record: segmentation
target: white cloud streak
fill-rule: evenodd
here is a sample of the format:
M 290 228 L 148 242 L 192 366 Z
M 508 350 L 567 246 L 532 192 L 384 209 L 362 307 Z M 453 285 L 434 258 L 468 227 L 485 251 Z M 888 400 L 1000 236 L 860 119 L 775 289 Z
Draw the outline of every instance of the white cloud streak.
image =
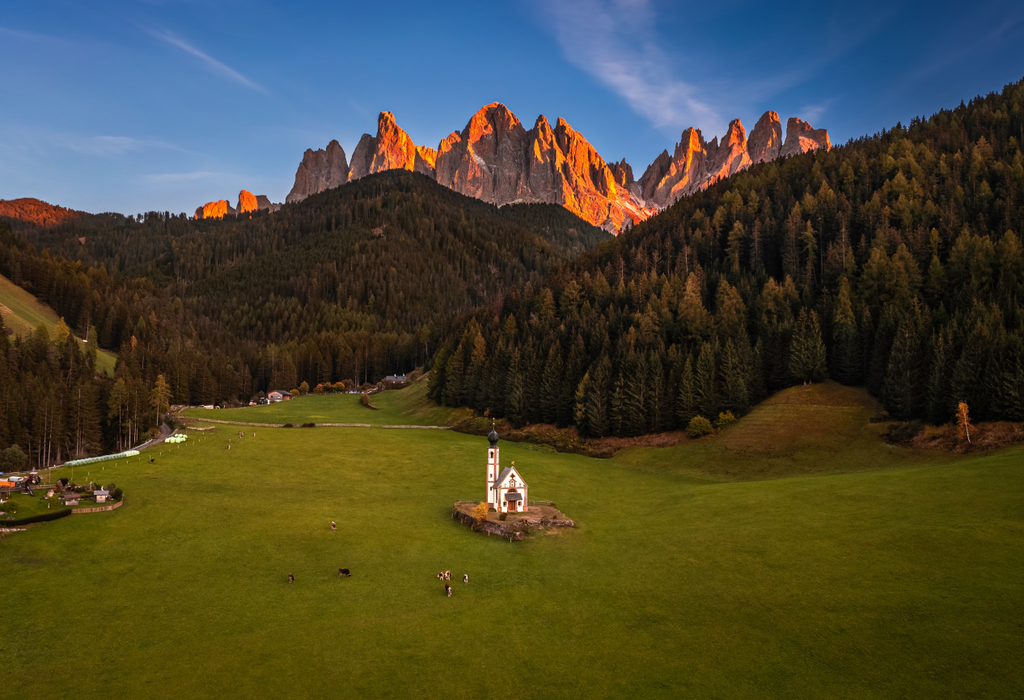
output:
M 650 121 L 657 128 L 682 128 L 699 124 L 706 128 L 721 129 L 724 123 L 717 109 L 701 97 L 696 86 L 677 78 L 670 69 L 673 60 L 657 44 L 653 30 L 654 14 L 648 0 L 551 0 L 544 5 L 555 19 L 555 36 L 567 59 L 624 98 L 633 110 Z
M 147 182 L 160 184 L 171 183 L 187 182 L 220 178 L 229 178 L 234 176 L 224 173 L 201 171 L 181 173 L 173 173 L 151 174 L 143 177 Z
M 146 31 L 154 37 L 189 54 L 203 62 L 212 72 L 228 80 L 264 94 L 269 94 L 265 88 L 223 63 L 217 60 L 168 31 L 159 31 L 148 29 Z

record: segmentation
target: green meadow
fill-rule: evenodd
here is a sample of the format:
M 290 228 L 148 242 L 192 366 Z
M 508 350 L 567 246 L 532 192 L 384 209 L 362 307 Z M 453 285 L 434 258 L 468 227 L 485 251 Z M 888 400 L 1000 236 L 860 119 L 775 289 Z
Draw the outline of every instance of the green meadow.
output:
M 59 320 L 55 312 L 48 306 L 42 303 L 31 294 L 2 275 L 0 275 L 0 313 L 7 328 L 11 329 L 15 335 L 25 338 L 32 334 L 39 325 L 43 324 L 51 334 Z M 97 348 L 96 367 L 98 371 L 113 375 L 117 358 L 115 353 Z M 86 347 L 85 342 L 78 338 L 80 346 L 84 352 Z
M 501 464 L 515 460 L 536 499 L 552 500 L 579 525 L 514 543 L 470 531 L 448 517 L 453 500 L 482 498 L 487 440 L 448 431 L 372 428 L 259 428 L 215 427 L 180 446 L 157 446 L 136 459 L 75 470 L 75 479 L 117 483 L 126 493 L 124 506 L 111 513 L 74 515 L 0 540 L 0 668 L 4 697 L 682 698 L 1008 698 L 1024 688 L 1024 448 L 967 456 L 918 453 L 882 444 L 868 419 L 875 409 L 861 391 L 826 385 L 784 391 L 718 436 L 665 449 L 633 448 L 603 461 L 501 441 Z M 199 413 L 218 417 L 278 414 L 264 422 L 369 422 L 338 418 L 365 409 L 352 397 L 307 397 L 274 407 Z M 392 392 L 373 397 L 392 424 L 429 423 L 428 408 L 414 393 Z M 447 599 L 436 573 L 450 568 L 454 595 Z M 339 566 L 352 569 L 352 578 L 338 578 Z
M 469 409 L 453 409 L 440 406 L 426 400 L 427 380 L 422 379 L 403 390 L 382 392 L 369 397 L 374 408 L 363 406 L 355 394 L 304 395 L 295 399 L 267 405 L 226 409 L 187 409 L 181 414 L 186 417 L 278 425 L 290 423 L 297 426 L 306 423 L 348 423 L 378 425 L 411 425 L 428 426 L 451 425 L 472 414 Z

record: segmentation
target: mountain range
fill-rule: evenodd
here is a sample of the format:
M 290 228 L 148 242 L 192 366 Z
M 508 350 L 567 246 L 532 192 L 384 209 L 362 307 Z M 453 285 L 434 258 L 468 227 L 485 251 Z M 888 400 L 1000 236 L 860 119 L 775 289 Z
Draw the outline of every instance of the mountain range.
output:
M 671 156 L 666 149 L 646 169 L 638 182 L 626 160 L 608 163 L 585 138 L 560 117 L 553 128 L 544 115 L 539 116 L 529 131 L 505 105 L 497 102 L 481 107 L 461 132 L 454 131 L 433 148 L 415 144 L 390 112 L 380 112 L 376 135 L 363 134 L 349 161 L 337 140 L 332 140 L 325 149 L 307 149 L 296 172 L 294 184 L 285 203 L 299 202 L 309 196 L 377 172 L 394 169 L 419 172 L 456 191 L 499 206 L 515 203 L 554 203 L 562 206 L 586 221 L 615 234 L 649 218 L 678 200 L 755 164 L 831 146 L 826 129 L 816 129 L 798 118 L 789 118 L 783 142 L 780 116 L 774 110 L 763 113 L 748 138 L 740 119 L 732 120 L 724 137 L 705 141 L 699 128 L 685 129 Z M 253 207 L 251 194 L 243 190 L 234 210 L 225 199 L 196 209 L 196 218 L 278 207 L 264 197 Z

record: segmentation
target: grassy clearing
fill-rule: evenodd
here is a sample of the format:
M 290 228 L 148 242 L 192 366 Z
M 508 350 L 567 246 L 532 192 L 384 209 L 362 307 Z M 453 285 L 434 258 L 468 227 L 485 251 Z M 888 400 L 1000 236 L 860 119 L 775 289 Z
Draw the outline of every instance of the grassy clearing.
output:
M 501 442 L 502 464 L 515 460 L 536 498 L 552 500 L 580 526 L 515 545 L 471 532 L 447 517 L 453 500 L 481 498 L 487 440 L 445 431 L 358 429 L 263 430 L 241 440 L 229 425 L 103 468 L 100 478 L 126 489 L 125 506 L 111 513 L 77 515 L 12 535 L 0 543 L 0 583 L 9 611 L 0 620 L 5 692 L 14 697 L 312 697 L 337 695 L 380 698 L 637 697 L 793 698 L 1012 697 L 1024 683 L 1019 651 L 1024 635 L 1019 613 L 1024 605 L 1024 449 L 1017 447 L 980 457 L 952 457 L 940 463 L 851 434 L 821 448 L 819 456 L 859 448 L 882 469 L 865 470 L 850 456 L 851 473 L 740 481 L 739 460 L 723 456 L 727 438 L 745 444 L 740 422 L 721 437 L 665 449 L 635 449 L 613 460 L 597 460 Z M 762 458 L 776 461 L 768 475 L 752 468 L 752 479 L 814 471 L 799 430 Z M 818 406 L 824 426 L 856 425 L 861 418 L 839 419 L 848 406 Z M 451 568 L 455 595 L 448 600 L 434 574 Z M 351 568 L 353 578 L 338 579 L 338 567 Z
M 714 437 L 691 440 L 660 449 L 633 448 L 619 451 L 614 458 L 617 463 L 639 471 L 663 471 L 702 482 L 715 482 L 855 472 L 876 469 L 955 461 L 957 457 L 919 450 L 900 449 L 879 440 L 885 425 L 873 424 L 868 420 L 879 410 L 877 403 L 862 389 L 828 383 L 796 387 L 780 392 L 758 406 L 749 414 Z
M 16 285 L 4 276 L 0 275 L 0 313 L 6 326 L 21 337 L 29 337 L 41 322 L 52 333 L 59 319 L 55 312 L 48 306 L 38 301 L 33 295 Z M 117 358 L 115 353 L 98 348 L 96 362 L 97 370 L 113 376 Z M 83 340 L 77 339 L 84 352 L 86 346 Z
M 402 390 L 380 392 L 371 397 L 377 411 L 362 405 L 357 394 L 307 395 L 288 401 L 261 406 L 214 410 L 202 409 L 188 409 L 182 412 L 184 417 L 270 424 L 337 423 L 351 423 L 377 425 L 429 425 L 438 426 L 451 425 L 471 414 L 467 409 L 453 409 L 440 406 L 426 400 L 427 378 L 422 378 Z

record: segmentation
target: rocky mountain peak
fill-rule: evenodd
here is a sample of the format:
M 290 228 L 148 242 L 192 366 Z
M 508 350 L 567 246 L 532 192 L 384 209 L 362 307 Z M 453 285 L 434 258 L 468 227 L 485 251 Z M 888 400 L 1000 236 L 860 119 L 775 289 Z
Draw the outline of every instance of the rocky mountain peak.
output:
M 196 209 L 194 219 L 217 218 L 222 218 L 228 214 L 235 214 L 236 210 L 232 207 L 227 200 L 217 200 L 219 201 L 209 202 Z
M 637 181 L 625 160 L 608 164 L 588 140 L 563 118 L 557 118 L 553 127 L 544 115 L 539 115 L 528 132 L 515 114 L 499 101 L 481 107 L 460 131 L 452 131 L 435 149 L 415 144 L 390 112 L 380 112 L 376 137 L 363 134 L 342 177 L 337 165 L 344 164 L 344 153 L 334 140 L 325 151 L 307 151 L 296 175 L 296 183 L 287 201 L 297 201 L 313 193 L 380 171 L 397 168 L 421 172 L 457 192 L 499 205 L 520 202 L 558 203 L 588 221 L 615 233 L 643 220 L 680 199 L 756 164 L 787 155 L 831 146 L 826 131 L 816 130 L 797 118 L 788 120 L 786 141 L 783 145 L 779 114 L 765 111 L 749 135 L 739 119 L 731 121 L 725 134 L 706 143 L 699 128 L 685 129 L 672 154 L 664 150 Z
M 814 129 L 810 124 L 792 116 L 787 122 L 786 139 L 779 156 L 784 157 L 795 155 L 823 148 L 828 151 L 831 147 L 831 143 L 826 130 L 822 129 Z
M 779 157 L 782 146 L 782 136 L 781 123 L 778 113 L 774 111 L 766 111 L 760 118 L 751 132 L 748 142 L 748 151 L 753 165 L 773 160 Z
M 745 130 L 739 119 L 733 120 L 721 140 L 716 137 L 709 143 L 705 142 L 699 129 L 689 128 L 684 131 L 671 159 L 665 151 L 651 164 L 640 179 L 641 196 L 649 204 L 659 208 L 670 206 L 681 197 L 692 194 L 753 165 L 789 155 L 822 148 L 831 148 L 826 130 L 814 130 L 799 119 L 791 118 L 787 126 L 787 138 L 784 146 L 781 137 L 781 122 L 776 112 L 768 111 L 761 116 L 747 141 Z
M 255 195 L 246 190 L 240 190 L 238 197 L 238 202 L 236 208 L 237 213 L 245 213 L 258 210 L 258 203 Z
M 293 187 L 285 201 L 289 203 L 302 200 L 311 195 L 343 184 L 348 181 L 349 167 L 344 150 L 336 140 L 331 140 L 326 149 L 307 149 L 297 170 Z

